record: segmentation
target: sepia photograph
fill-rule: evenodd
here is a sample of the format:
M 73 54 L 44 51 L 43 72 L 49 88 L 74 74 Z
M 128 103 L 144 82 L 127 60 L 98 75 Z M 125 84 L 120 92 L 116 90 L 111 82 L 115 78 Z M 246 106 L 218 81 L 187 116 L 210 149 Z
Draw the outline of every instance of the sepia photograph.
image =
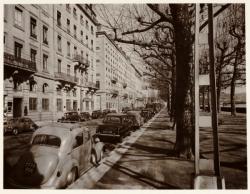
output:
M 23 4 L 3 2 L 2 24 L 3 28 L 2 65 L 2 106 L 3 116 L 2 122 L 3 190 L 18 189 L 74 189 L 88 190 L 93 189 L 128 190 L 233 190 L 248 190 L 247 162 L 246 65 L 245 3 L 182 3 L 174 2 L 106 3 L 98 2 L 88 3 L 84 1 L 76 3 L 72 2 L 28 3 Z

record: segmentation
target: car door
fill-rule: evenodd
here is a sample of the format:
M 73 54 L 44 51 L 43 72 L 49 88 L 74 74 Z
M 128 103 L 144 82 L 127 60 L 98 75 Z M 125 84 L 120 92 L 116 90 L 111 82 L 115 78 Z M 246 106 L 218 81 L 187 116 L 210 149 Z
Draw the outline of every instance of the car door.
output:
M 21 133 L 23 131 L 26 129 L 26 125 L 25 120 L 24 118 L 21 118 L 17 120 L 15 124 L 15 125 Z
M 91 136 L 90 131 L 85 131 L 83 134 L 84 144 L 83 148 L 84 158 L 84 169 L 86 169 L 91 165 L 90 160 L 91 162 L 91 155 L 92 147 Z
M 84 149 L 83 140 L 83 132 L 79 132 L 75 137 L 73 140 L 73 145 L 72 154 L 71 154 L 73 159 L 74 159 L 78 162 L 79 166 L 79 170 L 82 170 L 83 169 L 84 161 L 84 154 L 83 147 Z

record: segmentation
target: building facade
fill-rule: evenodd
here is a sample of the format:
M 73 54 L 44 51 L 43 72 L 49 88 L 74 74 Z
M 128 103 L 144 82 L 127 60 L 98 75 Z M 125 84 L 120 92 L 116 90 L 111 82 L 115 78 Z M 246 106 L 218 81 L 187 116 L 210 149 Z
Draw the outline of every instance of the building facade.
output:
M 142 80 L 139 72 L 131 62 L 129 58 L 125 53 L 111 38 L 106 32 L 102 31 L 98 31 L 96 35 L 97 35 L 97 45 L 96 49 L 97 57 L 96 66 L 97 64 L 97 72 L 96 79 L 100 86 L 100 90 L 97 91 L 97 100 L 98 98 L 97 107 L 102 110 L 105 109 L 113 109 L 119 112 L 125 107 L 135 107 L 136 105 L 140 105 L 139 101 L 141 101 L 141 88 L 140 88 Z
M 96 92 L 98 88 L 96 85 L 96 35 L 97 25 L 96 16 L 90 5 L 84 4 L 54 4 L 46 5 L 22 4 L 4 5 L 4 110 L 7 115 L 15 117 L 24 116 L 28 116 L 34 120 L 56 120 L 63 115 L 64 112 L 73 110 L 80 112 L 86 111 L 91 113 L 96 107 Z

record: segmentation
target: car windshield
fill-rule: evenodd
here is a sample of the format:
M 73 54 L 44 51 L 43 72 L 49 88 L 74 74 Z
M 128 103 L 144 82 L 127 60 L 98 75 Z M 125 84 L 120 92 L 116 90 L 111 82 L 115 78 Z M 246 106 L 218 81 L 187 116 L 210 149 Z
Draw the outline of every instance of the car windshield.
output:
M 103 122 L 108 123 L 120 123 L 121 119 L 118 117 L 112 116 L 108 116 L 104 118 Z
M 39 134 L 41 135 L 36 135 L 33 140 L 32 145 L 37 145 L 50 146 L 54 147 L 59 148 L 61 144 L 61 141 L 59 137 L 53 135 Z

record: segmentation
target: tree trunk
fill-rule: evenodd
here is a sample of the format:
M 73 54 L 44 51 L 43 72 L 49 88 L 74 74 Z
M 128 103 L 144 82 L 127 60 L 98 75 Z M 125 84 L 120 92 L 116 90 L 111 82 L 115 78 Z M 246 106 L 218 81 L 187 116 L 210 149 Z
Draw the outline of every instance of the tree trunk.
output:
M 206 90 L 205 89 L 207 88 L 203 87 L 202 92 L 202 103 L 203 111 L 205 111 L 205 94 Z
M 193 156 L 192 152 L 192 148 L 194 141 L 194 130 L 192 127 L 192 115 L 191 93 L 191 86 L 192 48 L 191 31 L 191 27 L 189 24 L 189 19 L 188 4 L 170 4 L 171 11 L 173 18 L 173 24 L 175 37 L 176 63 L 176 91 L 175 104 L 176 134 L 175 153 L 180 157 L 190 158 Z

